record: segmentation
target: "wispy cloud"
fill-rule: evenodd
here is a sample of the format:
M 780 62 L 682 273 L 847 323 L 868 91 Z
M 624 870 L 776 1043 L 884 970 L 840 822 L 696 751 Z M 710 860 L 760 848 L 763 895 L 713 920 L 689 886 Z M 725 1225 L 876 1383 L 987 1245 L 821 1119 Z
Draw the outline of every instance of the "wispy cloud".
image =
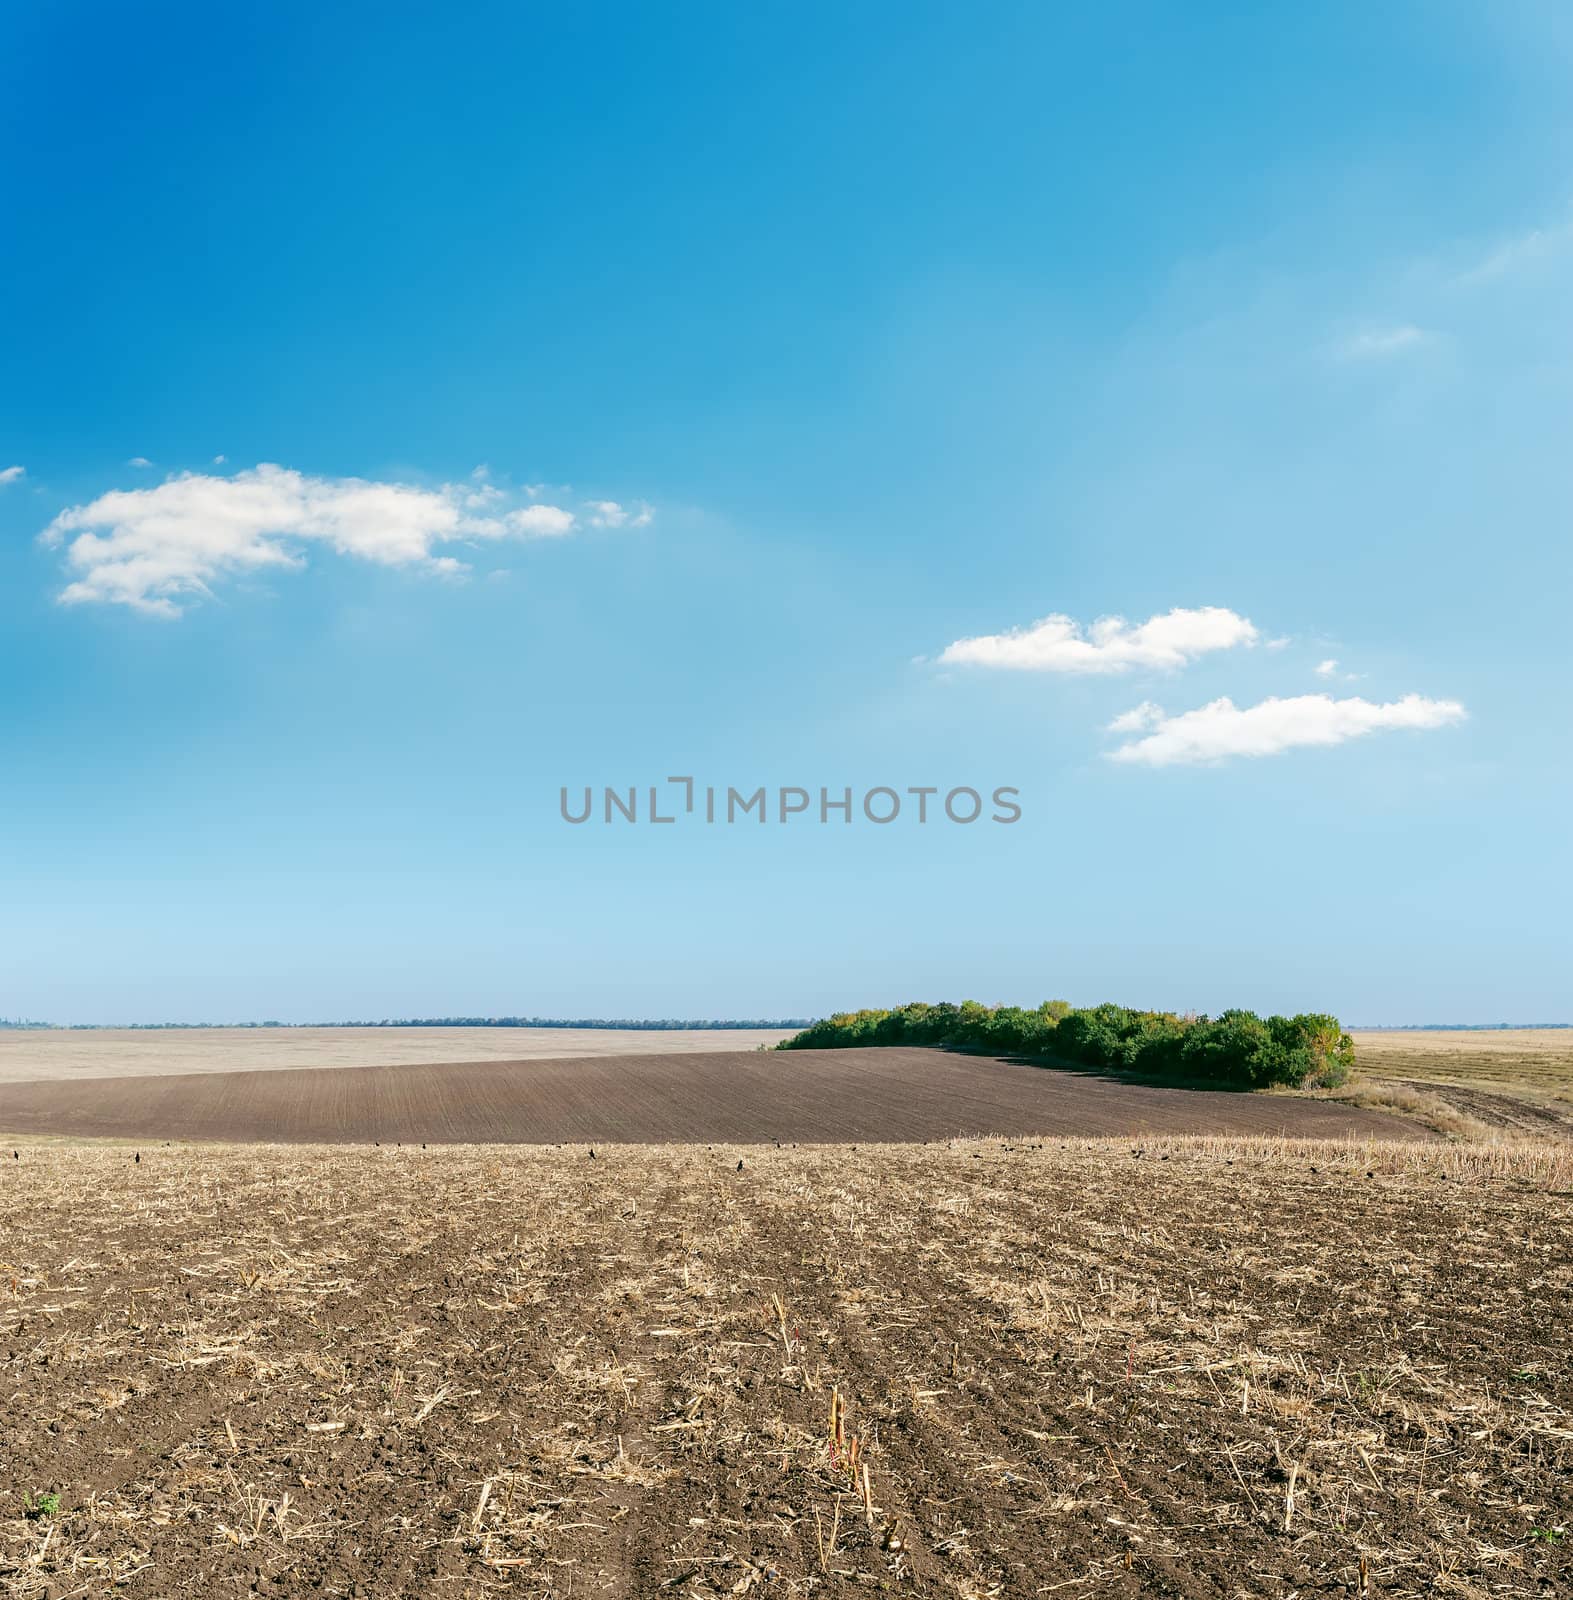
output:
M 1456 701 L 1432 700 L 1413 693 L 1391 703 L 1374 703 L 1358 697 L 1335 699 L 1325 693 L 1288 698 L 1273 697 L 1243 709 L 1226 696 L 1188 713 L 1151 719 L 1152 706 L 1134 708 L 1144 716 L 1145 735 L 1108 753 L 1110 760 L 1157 767 L 1178 764 L 1216 763 L 1230 758 L 1267 756 L 1303 746 L 1332 746 L 1379 731 L 1405 729 L 1432 729 L 1465 720 L 1466 709 Z
M 1053 613 L 1028 627 L 1000 634 L 960 639 L 947 646 L 939 658 L 941 663 L 974 665 L 1003 669 L 1087 674 L 1118 673 L 1141 667 L 1171 671 L 1206 653 L 1255 643 L 1259 633 L 1250 621 L 1226 608 L 1205 607 L 1197 609 L 1177 608 L 1135 626 L 1119 616 L 1101 618 L 1086 628 L 1068 616 Z
M 1401 278 L 1390 277 L 1381 293 L 1405 306 L 1408 316 L 1390 321 L 1377 320 L 1351 327 L 1329 347 L 1334 359 L 1350 363 L 1381 363 L 1416 355 L 1429 348 L 1461 342 L 1468 347 L 1474 336 L 1474 322 L 1490 304 L 1502 305 L 1501 295 L 1520 293 L 1534 276 L 1550 277 L 1562 274 L 1573 243 L 1573 221 L 1554 219 L 1490 243 L 1455 241 L 1445 252 L 1414 260 Z M 1479 296 L 1460 297 L 1460 291 L 1481 291 Z
M 127 461 L 128 466 L 138 469 L 147 469 L 153 466 L 152 461 L 145 457 L 141 456 L 134 456 Z
M 1455 281 L 1462 285 L 1476 285 L 1503 278 L 1565 249 L 1573 239 L 1573 224 L 1562 223 L 1528 230 L 1499 242 L 1471 266 L 1459 273 Z
M 585 503 L 585 517 L 590 526 L 600 528 L 645 527 L 651 522 L 653 514 L 651 507 L 642 501 L 629 508 L 614 500 L 594 500 Z
M 185 473 L 150 488 L 114 491 L 60 513 L 41 537 L 46 546 L 63 547 L 71 580 L 58 596 L 63 604 L 112 603 L 166 619 L 180 615 L 182 597 L 209 594 L 219 581 L 271 569 L 300 569 L 310 544 L 383 566 L 416 568 L 437 576 L 458 576 L 468 569 L 463 561 L 441 552 L 441 546 L 525 537 L 559 537 L 573 531 L 578 519 L 568 508 L 537 502 L 510 511 L 504 492 L 484 482 L 430 487 L 359 479 L 312 476 L 272 464 L 227 476 Z M 595 522 L 607 502 L 594 502 L 586 520 Z
M 1392 326 L 1366 329 L 1343 339 L 1336 348 L 1337 353 L 1343 360 L 1352 361 L 1380 360 L 1415 351 L 1433 341 L 1436 335 L 1411 323 Z
M 20 481 L 25 475 L 25 468 L 21 465 L 13 465 L 0 470 L 0 486 L 5 486 Z
M 1339 663 L 1335 658 L 1328 658 L 1318 663 L 1313 670 L 1319 677 L 1330 678 L 1337 676 Z

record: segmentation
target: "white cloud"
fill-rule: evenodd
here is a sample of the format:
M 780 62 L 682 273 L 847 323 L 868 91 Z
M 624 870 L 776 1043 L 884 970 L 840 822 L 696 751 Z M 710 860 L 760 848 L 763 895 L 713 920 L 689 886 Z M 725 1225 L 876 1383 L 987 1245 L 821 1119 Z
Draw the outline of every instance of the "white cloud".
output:
M 223 454 L 217 454 L 212 459 L 214 465 L 224 465 L 227 461 L 227 456 Z
M 1109 752 L 1111 760 L 1153 766 L 1218 762 L 1232 757 L 1272 755 L 1299 746 L 1331 746 L 1378 731 L 1394 729 L 1432 729 L 1463 720 L 1468 714 L 1459 702 L 1431 700 L 1415 694 L 1381 705 L 1356 697 L 1337 699 L 1323 693 L 1283 699 L 1272 697 L 1252 707 L 1238 708 L 1227 696 L 1195 710 L 1156 721 L 1145 736 Z
M 1206 607 L 1192 610 L 1177 608 L 1135 626 L 1118 616 L 1099 619 L 1086 629 L 1066 615 L 1053 614 L 1023 629 L 955 641 L 940 656 L 941 663 L 977 665 L 1004 669 L 1077 673 L 1119 673 L 1135 667 L 1174 669 L 1205 653 L 1255 643 L 1259 633 L 1252 623 L 1227 608 Z
M 1330 678 L 1338 676 L 1338 661 L 1332 657 L 1318 663 L 1313 670 L 1319 677 Z
M 21 480 L 25 475 L 25 468 L 20 465 L 14 465 L 0 470 L 0 486 L 8 485 Z
M 586 519 L 591 526 L 600 528 L 645 527 L 651 522 L 653 513 L 648 504 L 641 502 L 630 508 L 612 500 L 593 500 L 585 503 Z
M 153 464 L 148 458 L 141 456 L 134 456 L 128 460 L 127 465 L 139 469 L 145 469 L 150 468 Z
M 1163 708 L 1152 701 L 1144 701 L 1136 706 L 1116 716 L 1107 726 L 1107 731 L 1118 733 L 1140 732 L 1160 722 L 1164 715 Z
M 1343 340 L 1338 347 L 1338 353 L 1343 359 L 1355 361 L 1386 358 L 1417 349 L 1431 342 L 1435 335 L 1410 323 L 1391 327 L 1368 329 Z
M 510 536 L 568 532 L 575 522 L 571 512 L 543 504 L 501 514 L 481 514 L 501 493 L 480 494 L 474 484 L 430 488 L 352 478 L 315 477 L 274 465 L 262 465 L 227 477 L 186 473 L 151 488 L 114 491 L 60 513 L 42 536 L 45 545 L 63 547 L 71 580 L 58 597 L 64 603 L 118 603 L 162 618 L 180 615 L 180 596 L 209 594 L 215 581 L 269 569 L 298 569 L 305 565 L 304 547 L 314 542 L 338 553 L 386 566 L 411 567 L 450 578 L 464 572 L 464 563 L 438 549 L 455 541 L 494 541 Z
M 511 529 L 523 535 L 533 537 L 559 537 L 570 533 L 575 525 L 575 517 L 570 511 L 541 502 L 510 512 L 505 519 Z

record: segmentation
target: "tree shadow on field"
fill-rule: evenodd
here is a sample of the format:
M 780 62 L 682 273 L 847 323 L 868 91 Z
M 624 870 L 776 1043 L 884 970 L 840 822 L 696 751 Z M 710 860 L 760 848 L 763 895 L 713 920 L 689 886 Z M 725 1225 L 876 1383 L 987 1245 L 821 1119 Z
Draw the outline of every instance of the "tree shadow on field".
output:
M 1130 1086 L 1175 1088 L 1190 1091 L 1222 1092 L 1240 1095 L 1266 1092 L 1271 1088 L 1281 1093 L 1288 1092 L 1283 1085 L 1252 1086 L 1228 1080 L 1210 1079 L 1181 1074 L 1144 1072 L 1137 1069 L 1091 1064 L 1063 1056 L 1013 1051 L 991 1050 L 984 1046 L 940 1045 L 930 1046 L 952 1054 L 987 1058 L 1040 1069 L 1068 1073 Z

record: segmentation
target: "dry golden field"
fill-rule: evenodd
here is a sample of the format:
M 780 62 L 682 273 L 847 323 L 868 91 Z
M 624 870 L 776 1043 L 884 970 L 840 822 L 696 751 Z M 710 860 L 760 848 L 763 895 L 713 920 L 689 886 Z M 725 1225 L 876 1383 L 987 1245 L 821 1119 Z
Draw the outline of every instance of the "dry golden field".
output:
M 1573 1100 L 1573 1028 L 1553 1029 L 1368 1031 L 1354 1033 L 1360 1070 L 1379 1076 L 1475 1084 L 1509 1090 L 1520 1088 Z
M 1038 1595 L 1535 1596 L 1569 1592 L 1573 1478 L 1573 1149 L 1566 1145 L 1324 1142 L 1163 1137 L 863 1147 L 221 1147 L 26 1144 L 4 1149 L 0 1284 L 0 1586 L 17 1597 L 420 1596 Z
M 1573 1138 L 1573 1029 L 1514 1029 L 1508 1030 L 1371 1031 L 1354 1033 L 1358 1072 L 1354 1083 L 1335 1097 L 1350 1104 L 1409 1115 L 1444 1136 L 1467 1139 L 1502 1138 Z

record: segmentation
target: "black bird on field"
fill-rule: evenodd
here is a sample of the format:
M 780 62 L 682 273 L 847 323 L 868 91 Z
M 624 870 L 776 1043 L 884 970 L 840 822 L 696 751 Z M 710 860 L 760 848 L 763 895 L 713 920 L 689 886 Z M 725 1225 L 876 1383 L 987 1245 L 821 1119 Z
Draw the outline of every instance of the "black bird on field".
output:
M 593 1147 L 589 1151 L 589 1159 L 596 1159 L 596 1153 Z
M 142 1164 L 142 1153 L 139 1149 L 137 1152 L 137 1164 L 139 1168 Z
M 742 1159 L 738 1159 L 736 1171 L 740 1172 L 744 1170 L 744 1163 Z

